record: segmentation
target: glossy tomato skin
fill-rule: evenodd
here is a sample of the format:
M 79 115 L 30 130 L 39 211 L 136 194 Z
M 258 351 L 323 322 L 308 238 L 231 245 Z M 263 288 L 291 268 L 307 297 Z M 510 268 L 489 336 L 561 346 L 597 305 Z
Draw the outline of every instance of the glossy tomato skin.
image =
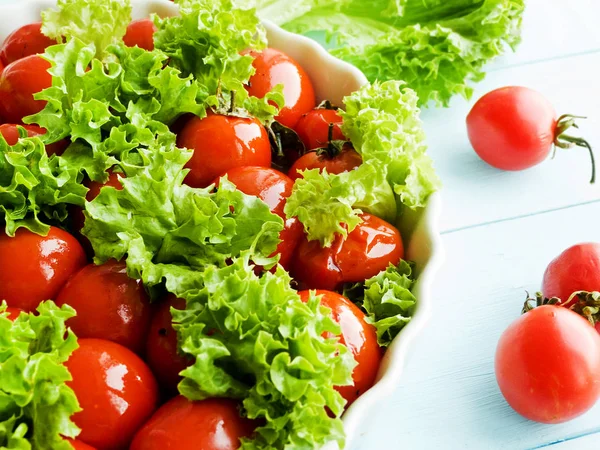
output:
M 179 373 L 193 363 L 193 360 L 182 355 L 178 351 L 178 345 L 177 334 L 172 325 L 172 321 L 171 308 L 180 309 L 185 309 L 186 305 L 186 301 L 171 295 L 157 307 L 153 314 L 146 344 L 146 360 L 156 377 L 161 388 L 168 394 L 172 394 L 177 393 L 177 386 L 181 379 Z
M 314 88 L 309 76 L 300 65 L 287 55 L 275 49 L 268 48 L 261 52 L 251 51 L 247 53 L 254 58 L 253 65 L 256 72 L 250 79 L 247 88 L 248 93 L 255 97 L 262 98 L 279 84 L 283 85 L 285 104 L 276 120 L 285 126 L 294 129 L 301 116 L 315 108 L 316 104 Z
M 21 308 L 7 307 L 6 310 L 7 318 L 13 321 L 16 320 L 21 313 L 24 312 Z
M 290 169 L 288 174 L 291 179 L 295 180 L 302 177 L 301 172 L 305 170 L 314 169 L 318 169 L 321 173 L 324 169 L 330 174 L 338 174 L 354 170 L 362 164 L 362 157 L 352 148 L 345 147 L 340 153 L 332 157 L 325 152 L 320 154 L 315 151 L 308 152 L 295 161 Z
M 154 50 L 154 43 L 153 36 L 157 29 L 152 20 L 148 18 L 135 20 L 129 24 L 123 40 L 126 45 L 130 47 L 133 47 L 137 46 L 143 49 L 150 51 Z
M 77 316 L 68 320 L 68 324 L 79 338 L 93 338 L 109 340 L 122 345 L 139 354 L 143 353 L 151 318 L 151 309 L 149 299 L 141 282 L 128 277 L 125 263 L 118 262 L 111 260 L 102 265 L 90 264 L 71 277 L 61 291 L 56 300 L 57 305 L 61 306 L 67 303 L 77 311 Z
M 279 215 L 284 221 L 284 229 L 280 234 L 281 241 L 275 253 L 280 255 L 279 263 L 288 271 L 295 251 L 303 234 L 302 224 L 295 218 L 287 219 L 284 212 L 285 204 L 292 192 L 294 183 L 288 176 L 274 169 L 252 166 L 235 168 L 225 173 L 229 181 L 236 185 L 238 189 L 248 195 L 256 196 L 265 202 L 274 214 Z
M 136 435 L 129 450 L 237 450 L 240 446 L 240 439 L 244 437 L 250 437 L 256 427 L 255 422 L 240 417 L 238 410 L 238 403 L 230 399 L 209 399 L 195 402 L 191 402 L 182 396 L 177 396 L 161 407 Z
M 74 450 L 96 450 L 95 448 L 82 442 L 78 440 L 66 439 L 72 446 Z
M 57 44 L 54 40 L 45 36 L 41 31 L 42 22 L 36 22 L 21 27 L 10 34 L 5 40 L 0 49 L 0 60 L 5 66 L 13 62 L 28 56 L 44 53 L 47 47 Z
M 50 299 L 55 299 L 60 290 L 72 275 L 87 264 L 85 252 L 77 240 L 70 234 L 56 227 L 51 227 L 47 236 L 40 236 L 28 230 L 20 228 L 12 238 L 0 233 L 0 299 L 6 299 L 8 306 L 20 308 L 28 312 L 34 311 L 40 302 Z
M 518 318 L 501 336 L 496 352 L 495 365 L 496 376 L 502 394 L 515 411 L 530 420 L 549 424 L 566 422 L 584 413 L 594 405 L 600 396 L 600 336 L 596 331 L 584 318 L 565 308 L 551 305 L 546 305 L 534 309 Z
M 343 120 L 336 110 L 332 109 L 318 108 L 302 115 L 296 126 L 295 130 L 304 144 L 307 151 L 314 150 L 327 147 L 329 140 L 329 130 L 330 124 L 333 124 L 332 135 L 332 140 L 346 141 L 347 139 L 341 130 Z
M 155 379 L 149 368 L 137 355 L 121 345 L 108 341 L 96 339 L 79 339 L 79 348 L 73 352 L 66 365 L 73 379 L 67 383 L 74 391 L 83 410 L 72 416 L 73 422 L 82 429 L 78 439 L 101 450 L 126 449 L 137 431 L 153 413 L 158 404 L 158 387 Z
M 470 141 L 477 154 L 490 165 L 499 169 L 514 171 L 522 170 L 535 166 L 548 157 L 554 141 L 557 115 L 553 105 L 541 94 L 528 88 L 516 86 L 511 86 L 495 90 L 483 96 L 473 107 L 467 118 L 467 128 Z
M 0 127 L 0 132 L 6 141 L 10 146 L 16 145 L 20 137 L 18 127 L 21 126 L 27 131 L 27 137 L 34 137 L 44 135 L 47 131 L 43 128 L 36 125 L 1 124 Z M 69 145 L 69 141 L 65 139 L 58 142 L 46 145 L 46 151 L 49 156 L 56 154 L 60 156 Z
M 196 117 L 192 118 L 183 128 L 178 136 L 177 143 L 179 147 L 187 148 L 195 152 L 186 166 L 190 171 L 185 180 L 186 184 L 195 187 L 207 187 L 219 176 L 235 167 L 252 166 L 271 167 L 271 150 L 270 143 L 266 130 L 258 120 L 253 119 L 211 114 L 202 119 Z
M 322 290 L 317 290 L 314 295 L 321 296 L 320 304 L 332 310 L 332 318 L 341 325 L 342 333 L 339 341 L 348 348 L 357 363 L 352 375 L 353 379 L 353 385 L 336 387 L 337 391 L 347 400 L 347 408 L 361 395 L 373 386 L 381 363 L 382 351 L 377 342 L 376 329 L 365 321 L 366 316 L 357 306 L 344 297 L 334 292 Z M 300 291 L 299 294 L 302 301 L 307 302 L 310 297 L 310 291 Z
M 398 230 L 390 224 L 375 216 L 368 214 L 361 214 L 363 222 L 350 232 L 345 240 L 339 235 L 335 240 L 330 248 L 322 248 L 319 241 L 309 241 L 305 238 L 301 240 L 296 253 L 291 272 L 294 278 L 308 289 L 317 289 L 334 290 L 340 287 L 344 282 L 361 282 L 375 275 L 384 270 L 391 264 L 397 265 L 404 256 L 404 250 L 401 236 Z
M 33 99 L 35 94 L 51 86 L 52 78 L 48 71 L 51 67 L 49 62 L 37 55 L 32 55 L 18 60 L 5 67 L 0 78 L 0 115 L 6 122 L 15 123 L 20 123 L 24 117 L 34 114 L 42 110 L 47 102 Z
M 574 245 L 563 252 L 552 261 L 548 266 L 544 274 L 542 286 L 542 291 L 545 296 L 549 298 L 554 297 L 560 298 L 564 307 L 570 307 L 578 301 L 576 296 L 571 302 L 567 302 L 573 293 L 579 291 L 600 291 L 600 243 L 590 243 L 592 242 Z

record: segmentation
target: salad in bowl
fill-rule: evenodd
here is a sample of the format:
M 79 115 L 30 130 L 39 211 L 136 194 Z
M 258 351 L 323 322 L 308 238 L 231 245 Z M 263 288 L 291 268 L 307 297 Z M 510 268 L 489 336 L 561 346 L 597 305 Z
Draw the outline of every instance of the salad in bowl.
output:
M 0 446 L 17 449 L 231 449 L 305 449 L 347 444 L 369 405 L 388 393 L 397 381 L 410 338 L 426 318 L 428 287 L 440 258 L 436 225 L 439 181 L 428 156 L 415 93 L 401 82 L 367 83 L 358 70 L 329 56 L 313 42 L 282 31 L 231 0 L 129 1 L 60 0 L 9 4 L 15 23 L 2 22 L 0 94 L 0 302 Z

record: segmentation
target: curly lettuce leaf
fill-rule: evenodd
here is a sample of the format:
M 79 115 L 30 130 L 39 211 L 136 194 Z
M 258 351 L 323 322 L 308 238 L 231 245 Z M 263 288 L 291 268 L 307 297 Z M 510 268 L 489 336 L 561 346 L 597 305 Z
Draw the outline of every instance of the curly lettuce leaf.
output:
M 13 321 L 7 318 L 5 303 L 0 305 L 0 387 L 0 448 L 31 450 L 30 449 L 50 448 L 60 450 L 71 450 L 71 446 L 63 437 L 75 438 L 79 430 L 70 417 L 80 409 L 75 393 L 64 382 L 71 380 L 71 376 L 64 364 L 74 350 L 78 347 L 76 338 L 72 331 L 65 326 L 65 321 L 75 315 L 75 311 L 67 305 L 60 308 L 50 301 L 40 303 L 36 313 L 22 313 Z
M 326 31 L 331 40 L 330 49 L 332 54 L 353 64 L 363 71 L 371 82 L 395 79 L 404 81 L 418 93 L 420 105 L 431 101 L 446 106 L 454 95 L 471 96 L 473 91 L 470 83 L 480 81 L 484 76 L 483 66 L 505 51 L 507 46 L 515 48 L 519 42 L 524 0 L 459 0 L 455 1 L 435 0 L 378 0 L 366 2 L 362 0 L 337 0 L 334 4 L 320 0 L 304 0 L 297 8 L 287 8 L 289 1 L 257 0 L 251 3 L 257 7 L 260 15 L 275 22 L 290 31 L 314 36 L 318 32 Z M 336 8 L 336 15 L 330 12 Z
M 387 347 L 409 322 L 414 314 L 417 304 L 417 300 L 411 291 L 415 281 L 412 276 L 412 268 L 409 263 L 402 261 L 396 266 L 390 265 L 387 270 L 383 271 L 361 284 L 346 287 L 343 294 L 365 310 L 367 317 L 367 322 L 372 324 L 377 329 L 378 342 L 380 346 Z
M 317 170 L 305 171 L 304 176 L 296 181 L 292 194 L 286 204 L 285 212 L 288 217 L 297 217 L 303 224 L 309 240 L 319 240 L 323 246 L 330 246 L 338 233 L 344 237 L 360 223 L 360 213 L 368 212 L 394 224 L 403 207 L 415 209 L 425 206 L 428 197 L 440 187 L 440 181 L 426 152 L 425 135 L 419 113 L 416 94 L 401 81 L 389 81 L 365 86 L 343 99 L 347 110 L 339 112 L 343 119 L 342 129 L 363 159 L 363 164 L 353 171 L 335 175 L 325 173 L 319 174 Z
M 129 0 L 104 0 L 100 2 L 96 0 L 57 0 L 57 9 L 49 9 L 42 12 L 42 32 L 49 37 L 61 42 L 66 38 L 77 38 L 86 44 L 92 44 L 96 54 L 102 54 L 110 44 L 121 42 L 131 20 L 131 6 Z
M 195 357 L 195 363 L 182 372 L 184 379 L 179 386 L 180 391 L 191 400 L 225 396 L 242 399 L 245 415 L 253 419 L 261 419 L 266 422 L 257 429 L 254 439 L 244 439 L 242 449 L 318 448 L 330 441 L 337 441 L 343 448 L 344 434 L 340 417 L 345 402 L 333 386 L 350 384 L 355 363 L 349 351 L 335 338 L 324 339 L 323 334 L 340 335 L 341 329 L 330 316 L 331 311 L 321 306 L 317 297 L 313 295 L 308 303 L 303 303 L 296 292 L 290 286 L 291 278 L 280 266 L 275 273 L 266 272 L 262 277 L 257 276 L 246 253 L 225 267 L 210 266 L 204 271 L 201 284 L 189 287 L 175 286 L 174 294 L 187 299 L 187 310 L 175 312 L 174 321 L 184 352 Z M 336 416 L 330 418 L 327 408 Z

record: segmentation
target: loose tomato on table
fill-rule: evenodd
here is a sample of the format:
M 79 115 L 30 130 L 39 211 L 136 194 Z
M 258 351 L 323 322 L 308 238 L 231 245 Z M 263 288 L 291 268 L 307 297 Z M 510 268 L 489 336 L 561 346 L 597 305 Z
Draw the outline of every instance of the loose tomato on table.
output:
M 295 250 L 303 234 L 303 227 L 296 217 L 287 219 L 284 210 L 285 204 L 292 192 L 294 183 L 288 176 L 274 169 L 270 168 L 251 166 L 233 168 L 224 174 L 238 189 L 248 195 L 256 196 L 265 202 L 273 213 L 281 217 L 284 221 L 284 228 L 280 234 L 281 241 L 275 253 L 280 255 L 279 263 L 288 270 Z
M 41 30 L 42 22 L 36 22 L 21 27 L 10 34 L 5 40 L 0 49 L 0 60 L 2 64 L 7 65 L 13 62 L 28 56 L 44 53 L 47 47 L 55 45 L 56 41 L 44 35 Z
M 342 332 L 339 339 L 349 350 L 357 363 L 352 375 L 354 384 L 347 386 L 339 386 L 335 389 L 347 400 L 347 407 L 351 405 L 357 398 L 373 386 L 381 363 L 382 351 L 378 344 L 376 329 L 365 321 L 366 316 L 357 306 L 343 296 L 334 292 L 322 290 L 315 290 L 315 295 L 320 296 L 320 304 L 332 310 L 332 318 L 340 325 Z M 310 291 L 300 291 L 299 294 L 302 301 L 307 302 L 310 297 Z
M 330 248 L 323 248 L 319 241 L 308 241 L 305 237 L 299 244 L 292 267 L 291 272 L 294 278 L 307 288 L 334 290 L 347 282 L 361 282 L 375 275 L 384 270 L 391 264 L 397 265 L 404 255 L 404 248 L 400 233 L 394 226 L 375 216 L 363 213 L 360 217 L 363 221 L 344 239 L 341 235 L 337 236 Z
M 324 169 L 330 174 L 339 174 L 351 171 L 359 167 L 362 163 L 362 157 L 354 150 L 350 144 L 346 143 L 340 149 L 334 144 L 330 144 L 328 148 L 324 148 L 317 151 L 310 151 L 299 158 L 291 167 L 288 174 L 291 179 L 295 180 L 302 177 L 302 171 L 312 169 L 318 169 L 321 173 Z
M 38 100 L 33 99 L 35 94 L 51 86 L 52 82 L 52 78 L 48 70 L 51 67 L 49 62 L 37 55 L 32 55 L 18 60 L 5 67 L 0 77 L 0 115 L 6 122 L 15 123 L 20 123 L 24 117 L 34 114 L 42 110 L 46 106 L 46 101 Z
M 158 405 L 158 386 L 150 369 L 137 355 L 121 345 L 109 341 L 96 339 L 78 339 L 79 346 L 65 364 L 73 379 L 66 384 L 72 388 L 82 409 L 72 417 L 73 421 L 82 430 L 77 439 L 100 450 L 126 449 L 136 432 L 152 414 Z
M 332 140 L 337 141 L 346 141 L 347 139 L 341 130 L 343 119 L 335 109 L 331 108 L 317 108 L 302 115 L 295 128 L 295 130 L 308 151 L 314 150 L 327 147 Z
M 126 34 L 123 38 L 124 43 L 129 47 L 133 47 L 137 46 L 143 49 L 150 51 L 154 50 L 154 43 L 153 36 L 157 29 L 152 20 L 148 18 L 142 19 L 132 21 L 127 28 Z
M 109 340 L 122 345 L 139 354 L 143 353 L 151 318 L 151 310 L 149 298 L 140 281 L 128 277 L 125 264 L 111 260 L 102 265 L 90 264 L 79 271 L 67 282 L 60 292 L 56 300 L 58 307 L 67 304 L 76 309 L 77 315 L 66 322 L 79 338 L 95 338 Z
M 271 147 L 267 131 L 257 119 L 215 114 L 211 112 L 204 118 L 194 117 L 184 125 L 177 138 L 177 146 L 187 148 L 194 152 L 192 157 L 185 167 L 191 169 L 185 180 L 186 184 L 195 187 L 207 187 L 218 177 L 227 171 L 236 167 L 251 166 L 271 167 Z
M 548 266 L 544 274 L 542 286 L 542 292 L 547 298 L 555 297 L 561 299 L 562 305 L 569 308 L 579 300 L 576 296 L 571 299 L 573 293 L 581 291 L 600 291 L 600 243 L 590 243 L 592 242 L 575 245 L 567 249 L 554 259 Z
M 595 182 L 595 167 L 594 156 L 590 146 L 584 139 L 567 135 L 566 131 L 575 125 L 576 116 L 566 115 L 558 117 L 552 104 L 541 93 L 525 87 L 509 86 L 492 91 L 485 95 L 474 105 L 467 118 L 467 128 L 470 141 L 477 154 L 487 163 L 499 169 L 513 171 L 522 170 L 535 166 L 547 158 L 553 147 L 568 148 L 578 146 L 586 148 L 590 153 L 593 169 L 591 182 Z
M 236 450 L 241 446 L 240 439 L 251 437 L 257 424 L 253 421 L 240 417 L 239 405 L 236 401 L 229 399 L 208 399 L 200 401 L 192 402 L 182 396 L 177 396 L 168 402 L 159 409 L 136 435 L 129 450 L 161 450 L 165 449 L 182 450 Z
M 267 48 L 261 52 L 251 51 L 246 53 L 254 58 L 253 65 L 255 73 L 250 79 L 246 89 L 250 95 L 259 98 L 263 98 L 278 85 L 282 83 L 285 105 L 275 119 L 288 128 L 295 128 L 301 116 L 315 108 L 316 104 L 314 88 L 309 76 L 299 64 L 287 55 L 272 48 Z
M 8 145 L 16 145 L 20 137 L 18 127 L 23 127 L 27 133 L 27 137 L 34 137 L 46 134 L 47 130 L 36 125 L 3 124 L 0 127 L 0 132 L 6 141 Z M 68 146 L 70 142 L 65 139 L 54 143 L 46 145 L 46 151 L 49 156 L 56 154 L 57 155 L 61 155 Z
M 516 412 L 533 421 L 550 424 L 568 421 L 584 413 L 594 405 L 600 396 L 600 336 L 586 320 L 568 309 L 553 305 L 544 305 L 527 312 L 510 325 L 501 337 L 496 350 L 495 367 L 497 382 L 504 397 Z
M 178 340 L 176 331 L 173 329 L 172 320 L 171 308 L 178 309 L 185 309 L 186 304 L 185 300 L 170 295 L 165 301 L 160 304 L 154 312 L 151 323 L 146 342 L 146 361 L 156 377 L 162 390 L 169 394 L 173 394 L 177 392 L 177 386 L 182 378 L 179 373 L 193 363 L 192 359 L 186 357 L 178 352 Z
M 20 308 L 28 312 L 34 311 L 40 302 L 50 299 L 54 299 L 64 285 L 71 276 L 87 264 L 85 252 L 75 237 L 59 228 L 51 227 L 47 236 L 41 236 L 22 228 L 17 230 L 14 237 L 10 237 L 3 233 L 0 234 L 0 298 L 7 301 L 8 306 Z

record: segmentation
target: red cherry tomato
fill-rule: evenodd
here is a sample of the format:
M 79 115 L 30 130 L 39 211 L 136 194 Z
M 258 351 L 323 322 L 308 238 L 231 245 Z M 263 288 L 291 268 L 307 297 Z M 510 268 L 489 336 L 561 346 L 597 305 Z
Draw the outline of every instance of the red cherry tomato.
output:
M 72 446 L 74 450 L 96 450 L 95 448 L 84 443 L 78 440 L 66 439 Z
M 182 355 L 178 351 L 178 345 L 177 334 L 172 325 L 172 321 L 171 308 L 180 309 L 185 309 L 186 305 L 185 300 L 177 298 L 171 295 L 168 299 L 159 305 L 153 315 L 146 343 L 146 360 L 156 377 L 162 389 L 171 394 L 177 392 L 177 386 L 181 379 L 180 372 L 193 363 L 193 360 Z
M 296 126 L 295 130 L 308 151 L 323 148 L 329 144 L 330 140 L 337 140 L 346 141 L 347 139 L 341 130 L 343 120 L 336 110 L 332 109 L 318 108 L 303 115 Z M 330 132 L 329 129 L 332 124 L 333 126 L 331 133 L 331 139 L 329 137 Z
M 294 182 L 284 174 L 274 169 L 261 167 L 246 166 L 232 169 L 225 173 L 230 181 L 241 191 L 249 195 L 258 197 L 268 205 L 273 213 L 279 215 L 284 221 L 285 227 L 280 234 L 281 241 L 275 253 L 280 255 L 279 263 L 287 270 L 297 246 L 303 234 L 302 224 L 295 218 L 287 219 L 284 210 L 285 204 L 292 192 Z
M 495 90 L 483 96 L 473 107 L 467 118 L 467 127 L 470 141 L 478 155 L 486 162 L 494 167 L 504 170 L 522 170 L 537 165 L 548 157 L 555 139 L 555 130 L 557 122 L 557 115 L 553 106 L 542 94 L 525 87 L 511 86 Z
M 249 55 L 254 57 L 253 66 L 256 72 L 249 80 L 247 90 L 253 97 L 262 98 L 279 84 L 283 85 L 285 104 L 276 120 L 285 126 L 294 129 L 301 116 L 315 108 L 316 104 L 314 88 L 309 77 L 302 67 L 286 54 L 272 48 L 268 48 L 261 52 L 249 51 Z
M 153 36 L 157 29 L 152 20 L 148 18 L 135 20 L 129 24 L 125 36 L 122 38 L 126 46 L 133 47 L 137 46 L 143 49 L 150 51 L 154 50 L 154 43 Z
M 562 299 L 562 305 L 568 308 L 578 301 L 576 296 L 571 302 L 567 302 L 573 293 L 579 291 L 600 291 L 600 243 L 583 243 L 571 247 L 563 252 L 549 264 L 545 272 L 542 285 L 542 292 L 547 298 L 556 297 Z
M 182 396 L 177 396 L 161 407 L 136 435 L 129 450 L 162 450 L 166 449 L 189 450 L 237 450 L 240 446 L 240 439 L 244 437 L 250 437 L 257 426 L 254 422 L 241 417 L 238 410 L 238 403 L 230 399 L 208 399 L 201 401 L 191 402 Z
M 66 382 L 74 391 L 83 410 L 72 416 L 73 422 L 82 429 L 78 439 L 101 450 L 124 449 L 128 446 L 136 432 L 152 414 L 158 405 L 158 387 L 153 375 L 147 365 L 135 354 L 121 345 L 108 341 L 96 339 L 79 339 L 79 348 L 75 350 L 65 365 L 72 376 L 72 381 Z
M 342 236 L 338 236 L 330 248 L 322 248 L 319 241 L 309 241 L 305 238 L 300 242 L 292 268 L 291 272 L 295 279 L 310 289 L 319 289 L 334 290 L 346 282 L 361 282 L 375 275 L 384 270 L 391 264 L 397 264 L 404 255 L 402 239 L 398 230 L 387 222 L 375 216 L 368 214 L 361 214 L 362 221 L 344 240 Z
M 310 169 L 318 169 L 322 172 L 324 168 L 329 174 L 338 174 L 354 170 L 362 164 L 362 157 L 355 150 L 348 146 L 344 146 L 341 152 L 332 156 L 327 153 L 327 151 L 321 152 L 312 151 L 305 154 L 295 161 L 290 169 L 288 174 L 291 179 L 295 180 L 301 177 L 301 172 Z
M 45 60 L 41 57 L 36 55 L 32 55 L 16 61 L 5 67 L 0 78 L 0 115 L 5 121 L 13 123 L 20 123 L 24 117 L 34 114 L 40 111 L 45 107 L 46 101 L 35 100 L 33 95 L 51 86 L 52 78 L 48 71 L 51 67 L 50 63 Z
M 190 171 L 185 180 L 187 184 L 193 187 L 207 187 L 213 180 L 227 171 L 236 167 L 247 166 L 254 166 L 271 167 L 271 151 L 270 142 L 266 130 L 258 120 L 213 114 L 201 119 L 195 116 L 186 124 L 178 136 L 177 143 L 179 147 L 187 148 L 195 152 L 186 166 Z
M 8 306 L 20 308 L 28 312 L 34 311 L 41 301 L 55 298 L 70 276 L 87 264 L 85 252 L 77 240 L 70 234 L 56 227 L 51 227 L 47 236 L 40 236 L 28 230 L 21 228 L 17 230 L 15 237 L 11 238 L 4 234 L 0 234 L 0 299 L 6 299 Z
M 18 308 L 11 307 L 7 307 L 5 311 L 7 315 L 7 318 L 13 321 L 16 320 L 19 315 L 23 312 L 24 312 L 22 309 Z
M 22 126 L 27 132 L 27 137 L 34 137 L 46 134 L 47 130 L 36 125 L 1 124 L 0 127 L 0 132 L 6 141 L 8 145 L 16 145 L 19 139 L 19 133 L 18 126 Z M 54 154 L 61 155 L 70 143 L 66 139 L 58 142 L 46 145 L 46 151 L 49 156 Z
M 113 260 L 99 266 L 90 264 L 74 275 L 61 290 L 56 301 L 57 305 L 68 304 L 77 311 L 77 316 L 69 319 L 68 324 L 79 338 L 95 338 L 109 340 L 122 345 L 137 353 L 142 353 L 150 324 L 151 316 L 149 299 L 141 282 L 128 278 L 125 264 Z
M 561 423 L 572 419 L 584 413 L 594 405 L 600 396 L 600 336 L 586 320 L 566 308 L 546 305 L 534 309 L 518 318 L 504 333 L 500 339 L 496 352 L 495 367 L 497 380 L 503 395 L 516 412 L 531 420 L 543 423 Z
M 41 22 L 37 22 L 31 24 L 25 25 L 11 33 L 6 39 L 0 49 L 0 60 L 5 66 L 13 62 L 28 56 L 44 53 L 47 47 L 54 45 L 57 42 L 41 33 Z
M 372 325 L 366 323 L 364 313 L 355 305 L 343 296 L 331 291 L 318 290 L 314 293 L 321 297 L 320 304 L 331 309 L 333 319 L 340 324 L 342 331 L 340 342 L 346 346 L 352 354 L 357 363 L 352 375 L 354 384 L 349 386 L 340 386 L 335 388 L 347 401 L 347 407 L 374 384 L 382 358 L 382 351 L 378 344 L 376 330 Z M 299 294 L 302 301 L 307 302 L 310 297 L 310 291 L 300 291 Z

